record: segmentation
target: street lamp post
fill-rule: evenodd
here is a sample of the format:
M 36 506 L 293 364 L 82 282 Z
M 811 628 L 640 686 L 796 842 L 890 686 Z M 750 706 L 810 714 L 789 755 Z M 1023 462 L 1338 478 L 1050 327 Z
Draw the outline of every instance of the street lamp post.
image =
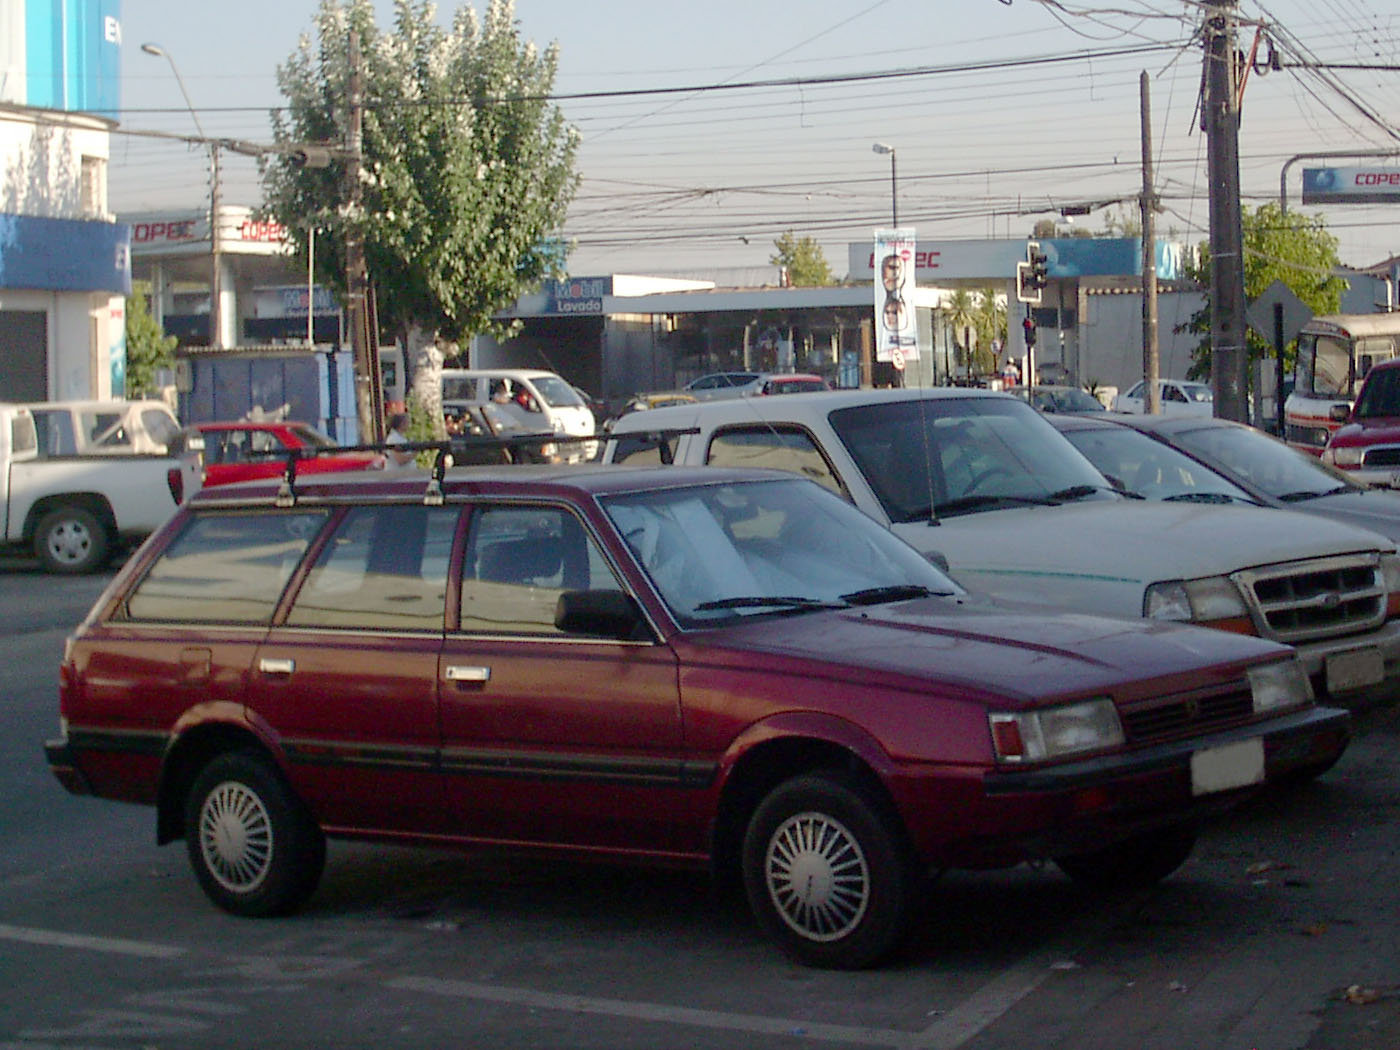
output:
M 873 152 L 880 155 L 886 155 L 890 156 L 891 174 L 891 190 L 892 226 L 898 228 L 897 190 L 896 149 L 892 146 L 877 142 L 872 145 Z
M 169 64 L 194 122 L 199 138 L 209 146 L 211 161 L 211 184 L 209 217 L 211 253 L 210 326 L 210 346 L 215 347 L 221 346 L 221 249 L 218 220 L 220 175 L 218 144 L 206 137 L 196 110 L 186 89 L 183 79 L 173 58 L 166 50 L 154 43 L 143 43 L 140 50 L 150 55 L 165 58 Z

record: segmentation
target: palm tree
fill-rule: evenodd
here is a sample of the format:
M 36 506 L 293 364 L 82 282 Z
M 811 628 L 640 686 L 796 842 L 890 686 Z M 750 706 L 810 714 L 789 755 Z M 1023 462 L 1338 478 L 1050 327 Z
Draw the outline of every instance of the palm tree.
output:
M 996 362 L 991 359 L 992 354 L 991 349 L 994 344 L 1005 346 L 1007 339 L 1007 311 L 1005 300 L 1000 300 L 994 288 L 985 288 L 980 291 L 978 305 L 974 316 L 979 348 L 986 347 L 989 370 L 995 370 Z
M 955 343 L 962 347 L 971 371 L 975 374 L 977 370 L 972 348 L 971 334 L 976 332 L 977 306 L 972 293 L 964 289 L 958 289 L 950 294 L 944 301 L 943 306 L 948 322 L 953 327 Z

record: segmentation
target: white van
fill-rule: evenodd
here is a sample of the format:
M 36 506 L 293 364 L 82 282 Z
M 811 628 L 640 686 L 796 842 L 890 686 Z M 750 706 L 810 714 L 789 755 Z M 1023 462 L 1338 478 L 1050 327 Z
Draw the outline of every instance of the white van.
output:
M 443 369 L 442 374 L 442 402 L 444 413 L 453 414 L 468 406 L 479 406 L 492 400 L 501 389 L 523 426 L 530 431 L 550 430 L 557 434 L 592 439 L 596 431 L 595 419 L 591 411 L 571 385 L 555 373 L 541 370 L 515 369 L 489 369 L 477 370 Z M 596 441 L 560 442 L 559 457 L 566 462 L 578 462 L 592 459 L 598 449 Z

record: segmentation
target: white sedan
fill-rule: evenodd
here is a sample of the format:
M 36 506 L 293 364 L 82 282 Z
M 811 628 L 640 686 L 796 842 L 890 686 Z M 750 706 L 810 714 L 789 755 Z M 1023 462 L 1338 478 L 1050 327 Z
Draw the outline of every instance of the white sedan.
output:
M 1162 415 L 1197 415 L 1207 417 L 1213 417 L 1213 391 L 1209 385 L 1197 382 L 1173 379 L 1157 379 Z M 1146 410 L 1145 399 L 1146 381 L 1139 381 L 1127 391 L 1116 396 L 1112 405 L 1113 411 L 1134 414 L 1144 414 Z

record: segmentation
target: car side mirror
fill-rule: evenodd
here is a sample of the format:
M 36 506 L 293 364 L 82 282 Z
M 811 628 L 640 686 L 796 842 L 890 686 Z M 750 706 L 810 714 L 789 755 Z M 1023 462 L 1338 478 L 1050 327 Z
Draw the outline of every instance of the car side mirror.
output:
M 564 633 L 599 637 L 618 640 L 645 640 L 648 636 L 644 617 L 634 598 L 618 590 L 562 591 L 556 603 L 555 626 Z
M 924 556 L 929 562 L 946 574 L 952 575 L 949 562 L 946 556 L 940 551 L 927 551 Z
M 1329 409 L 1329 416 L 1332 421 L 1339 422 L 1346 422 L 1350 414 L 1350 408 L 1345 404 L 1332 404 Z

